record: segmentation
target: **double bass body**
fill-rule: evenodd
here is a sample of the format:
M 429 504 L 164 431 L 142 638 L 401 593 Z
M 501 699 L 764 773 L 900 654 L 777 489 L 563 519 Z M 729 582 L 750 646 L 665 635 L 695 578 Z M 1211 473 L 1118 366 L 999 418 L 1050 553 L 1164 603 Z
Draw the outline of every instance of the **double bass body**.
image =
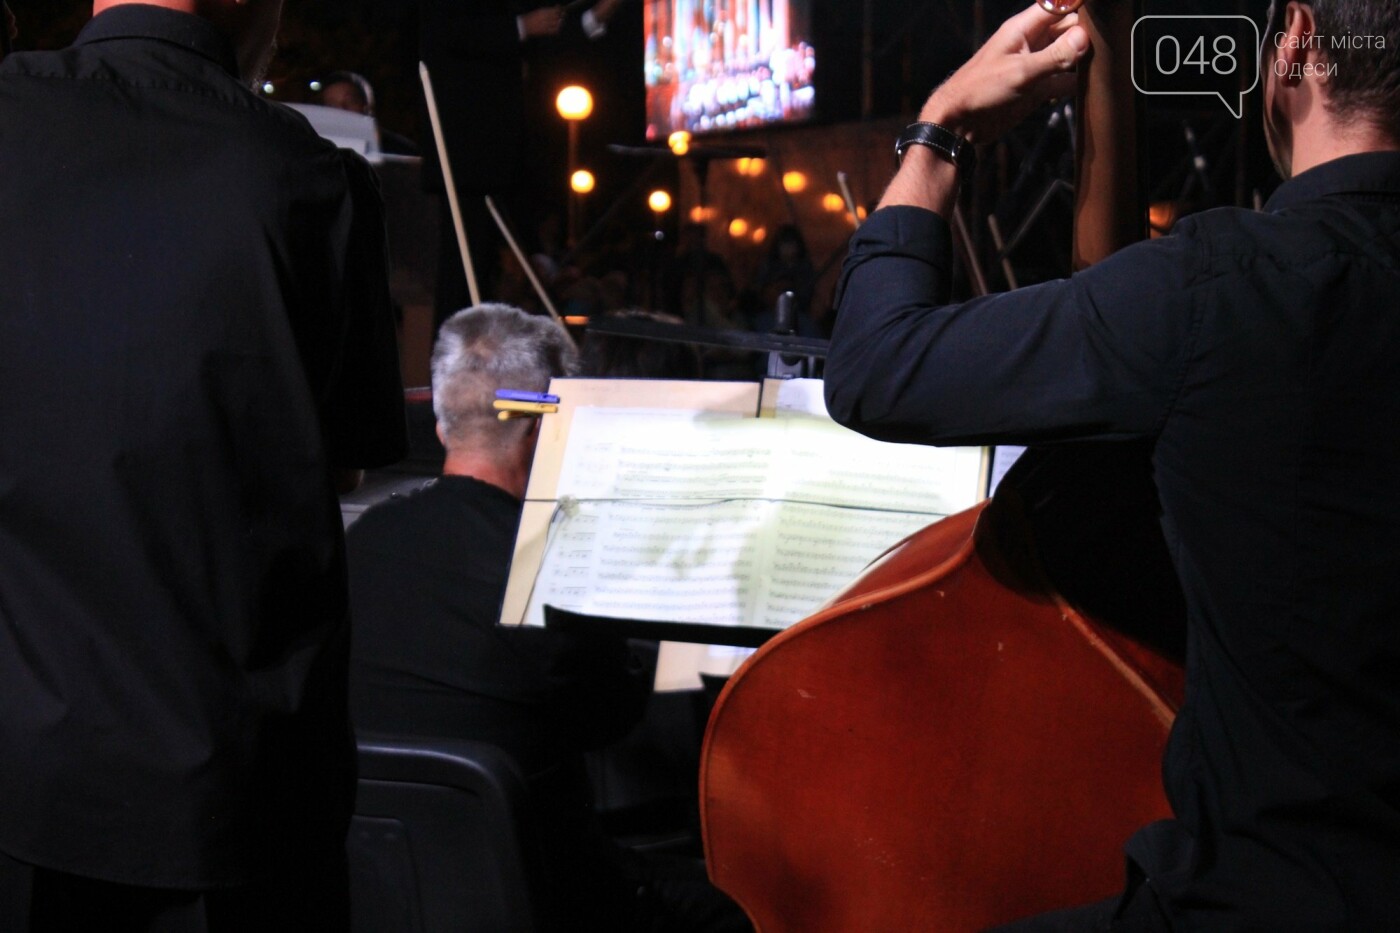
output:
M 711 718 L 701 776 L 701 799 L 711 877 L 747 909 L 761 933 L 792 931 L 976 930 L 1040 911 L 1108 897 L 1122 885 L 1122 843 L 1137 827 L 1168 815 L 1158 769 L 1180 688 L 1179 674 L 1170 663 L 1112 629 L 1091 622 L 1044 586 L 1005 518 L 985 504 L 932 526 L 897 546 L 823 610 L 769 642 L 728 685 Z

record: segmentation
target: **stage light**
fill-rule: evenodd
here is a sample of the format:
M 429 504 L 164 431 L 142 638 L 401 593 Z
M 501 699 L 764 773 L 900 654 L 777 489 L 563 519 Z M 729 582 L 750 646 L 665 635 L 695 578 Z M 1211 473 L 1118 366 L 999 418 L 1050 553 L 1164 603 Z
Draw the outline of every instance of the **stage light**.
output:
M 846 208 L 844 200 L 839 194 L 833 193 L 828 193 L 822 197 L 821 203 L 824 210 L 833 213 L 843 212 Z
M 275 85 L 271 82 L 265 82 L 261 87 L 262 92 L 266 95 L 273 95 L 275 92 Z
M 754 229 L 751 235 L 751 239 L 754 244 L 762 244 L 766 239 L 768 231 L 767 231 L 766 227 L 759 227 Z
M 595 178 L 591 172 L 581 169 L 572 173 L 570 181 L 572 190 L 579 195 L 591 193 L 594 189 L 596 184 Z
M 728 227 L 728 232 L 732 238 L 742 238 L 749 232 L 749 223 L 743 218 L 734 218 L 730 223 Z
M 572 85 L 564 88 L 560 91 L 556 99 L 556 105 L 559 115 L 568 121 L 577 121 L 585 119 L 591 114 L 593 107 L 593 98 L 589 91 L 581 86 Z
M 672 200 L 670 194 L 664 190 L 658 189 L 651 192 L 648 199 L 648 204 L 652 211 L 658 214 L 664 213 L 670 209 L 672 204 Z
M 673 153 L 678 157 L 683 157 L 688 153 L 692 137 L 689 132 L 683 130 L 672 133 L 668 138 L 668 145 Z
M 782 178 L 782 183 L 785 190 L 791 194 L 796 194 L 806 190 L 808 183 L 806 175 L 798 171 L 787 171 Z
M 313 92 L 319 92 L 323 90 L 323 84 L 319 81 L 314 80 L 309 83 L 309 89 Z

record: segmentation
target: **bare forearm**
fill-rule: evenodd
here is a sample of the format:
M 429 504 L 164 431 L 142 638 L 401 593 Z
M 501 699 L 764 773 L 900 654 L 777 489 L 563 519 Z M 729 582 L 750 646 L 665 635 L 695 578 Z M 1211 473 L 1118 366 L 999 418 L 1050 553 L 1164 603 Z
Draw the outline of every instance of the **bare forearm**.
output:
M 878 207 L 903 206 L 922 207 L 949 219 L 956 201 L 959 181 L 957 168 L 932 150 L 922 146 L 913 146 L 906 153 L 900 168 L 885 192 Z

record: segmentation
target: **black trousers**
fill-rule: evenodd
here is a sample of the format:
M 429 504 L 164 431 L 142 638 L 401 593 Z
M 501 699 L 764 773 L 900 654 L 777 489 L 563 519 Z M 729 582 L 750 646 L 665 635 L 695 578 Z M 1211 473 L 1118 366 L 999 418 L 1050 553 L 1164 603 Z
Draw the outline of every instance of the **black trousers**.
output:
M 29 865 L 0 853 L 0 929 L 8 933 L 261 933 L 347 933 L 349 926 L 348 880 L 343 855 L 320 865 L 302 865 L 291 875 L 264 878 L 238 888 L 208 891 L 187 891 L 136 887 L 102 881 Z

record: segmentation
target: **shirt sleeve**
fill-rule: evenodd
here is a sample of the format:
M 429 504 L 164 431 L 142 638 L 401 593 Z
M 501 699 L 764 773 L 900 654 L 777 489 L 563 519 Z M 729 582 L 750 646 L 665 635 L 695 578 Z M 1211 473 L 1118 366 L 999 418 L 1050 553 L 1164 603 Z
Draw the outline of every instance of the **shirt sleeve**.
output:
M 947 223 L 934 212 L 901 205 L 876 211 L 855 235 L 838 286 L 836 323 L 825 375 L 827 406 L 836 421 L 879 440 L 940 445 L 1042 443 L 1078 439 L 1122 439 L 1152 435 L 1163 425 L 1184 378 L 1198 324 L 1199 305 L 1192 287 L 1200 266 L 1199 245 L 1190 236 L 1176 235 L 1133 245 L 1074 277 L 949 305 L 952 241 Z
M 401 460 L 407 453 L 407 430 L 392 301 L 389 290 L 389 271 L 383 205 L 372 168 L 360 157 L 341 151 L 350 185 L 351 209 L 344 282 L 340 290 L 343 320 L 340 350 L 328 387 L 321 399 L 321 417 L 330 467 L 341 469 L 375 468 Z

